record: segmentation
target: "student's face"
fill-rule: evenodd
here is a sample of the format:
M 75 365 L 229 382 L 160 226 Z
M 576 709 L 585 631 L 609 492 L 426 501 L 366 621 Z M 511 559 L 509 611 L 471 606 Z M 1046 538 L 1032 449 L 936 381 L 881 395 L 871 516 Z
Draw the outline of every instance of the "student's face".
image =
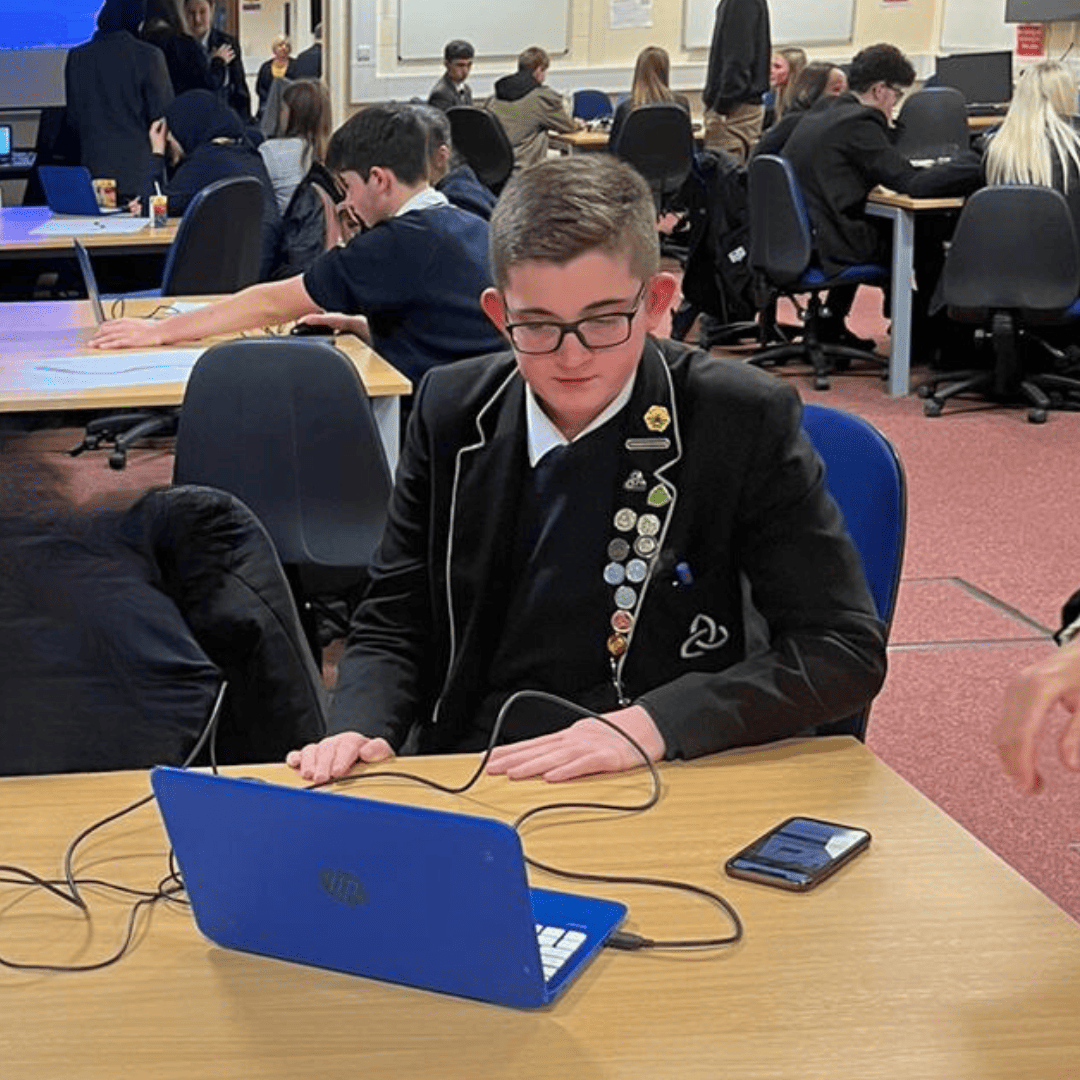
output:
M 669 274 L 657 274 L 644 283 L 631 272 L 627 259 L 590 251 L 563 265 L 532 260 L 511 266 L 503 292 L 489 288 L 481 298 L 483 308 L 501 332 L 508 323 L 555 322 L 568 323 L 584 318 L 631 311 L 638 296 L 642 297 L 630 325 L 630 336 L 624 343 L 600 350 L 588 350 L 573 333 L 567 333 L 556 352 L 536 355 L 515 351 L 518 367 L 551 420 L 567 438 L 573 438 L 607 407 L 634 373 L 639 362 L 646 334 L 658 327 L 674 296 L 677 282 Z
M 826 96 L 835 97 L 845 93 L 848 87 L 846 75 L 842 69 L 838 68 L 834 68 L 830 71 L 824 92 Z
M 368 180 L 363 180 L 357 172 L 350 170 L 339 172 L 338 178 L 346 193 L 344 202 L 359 218 L 366 226 L 371 227 L 387 217 L 386 198 L 388 188 L 386 171 L 378 167 L 373 167 L 369 172 Z
M 184 10 L 191 34 L 196 37 L 200 38 L 207 33 L 210 27 L 212 7 L 206 0 L 187 0 L 184 6 Z
M 469 76 L 473 63 L 473 59 L 458 59 L 446 63 L 446 67 L 447 75 L 451 82 L 458 84 L 465 82 Z
M 790 67 L 785 57 L 780 54 L 773 54 L 770 66 L 770 81 L 772 86 L 780 86 L 785 83 L 790 73 Z

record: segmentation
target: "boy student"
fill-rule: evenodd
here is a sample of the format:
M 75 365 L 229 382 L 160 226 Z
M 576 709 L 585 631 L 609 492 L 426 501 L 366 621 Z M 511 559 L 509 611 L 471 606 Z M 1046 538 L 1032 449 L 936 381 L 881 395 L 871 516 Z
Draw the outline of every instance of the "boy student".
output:
M 466 81 L 471 71 L 474 57 L 474 48 L 469 42 L 455 38 L 444 47 L 444 60 L 445 72 L 429 93 L 428 104 L 444 111 L 456 106 L 471 106 L 473 102 L 472 92 Z
M 478 297 L 491 283 L 487 251 L 488 225 L 482 218 L 452 206 L 427 184 L 427 131 L 413 109 L 406 105 L 371 106 L 351 118 L 330 139 L 325 164 L 347 190 L 346 203 L 369 228 L 344 246 L 324 253 L 303 275 L 253 286 L 207 307 L 159 321 L 124 319 L 103 323 L 91 343 L 100 348 L 155 346 L 281 323 L 302 317 L 363 335 L 377 352 L 415 382 L 434 365 L 501 349 L 503 340 L 481 311 Z M 344 315 L 322 315 L 323 311 L 348 313 Z
M 385 533 L 367 595 L 356 611 L 335 695 L 328 738 L 290 754 L 287 761 L 309 779 L 343 775 L 357 762 L 382 761 L 411 737 L 420 752 L 475 751 L 485 747 L 502 704 L 515 692 L 529 688 L 563 695 L 632 736 L 652 759 L 691 757 L 789 736 L 862 710 L 885 676 L 884 637 L 858 559 L 824 483 L 821 464 L 801 430 L 799 398 L 788 385 L 757 370 L 652 337 L 673 299 L 676 281 L 660 271 L 654 207 L 648 187 L 633 169 L 605 154 L 550 160 L 521 172 L 502 193 L 491 221 L 494 285 L 481 297 L 484 310 L 510 341 L 511 351 L 432 370 L 416 394 Z M 602 722 L 527 696 L 509 707 L 489 772 L 558 780 L 641 765 L 634 748 Z M 751 646 L 745 627 L 744 579 L 768 634 Z
M 548 130 L 568 132 L 584 126 L 566 112 L 562 97 L 556 90 L 543 85 L 551 61 L 547 52 L 540 47 L 529 47 L 518 56 L 518 70 L 512 75 L 501 78 L 494 84 L 494 95 L 484 103 L 484 107 L 496 116 L 505 130 L 514 152 L 515 168 L 522 168 L 542 160 L 548 155 Z

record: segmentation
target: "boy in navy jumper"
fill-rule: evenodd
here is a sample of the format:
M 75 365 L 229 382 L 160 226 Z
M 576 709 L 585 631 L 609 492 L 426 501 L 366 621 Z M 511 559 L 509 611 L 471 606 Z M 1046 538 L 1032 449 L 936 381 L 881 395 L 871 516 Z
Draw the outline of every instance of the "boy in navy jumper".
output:
M 126 319 L 104 322 L 92 342 L 102 348 L 158 346 L 304 318 L 361 334 L 377 352 L 414 381 L 435 365 L 500 349 L 502 339 L 481 310 L 478 297 L 491 283 L 487 254 L 488 223 L 453 206 L 427 183 L 427 129 L 409 106 L 372 106 L 353 116 L 332 136 L 325 163 L 347 190 L 346 201 L 368 228 L 343 247 L 326 252 L 302 275 L 277 282 L 259 284 L 209 306 L 159 321 Z
M 485 746 L 502 711 L 505 722 L 488 770 L 514 778 L 539 775 L 551 781 L 636 767 L 643 759 L 619 731 L 631 736 L 651 759 L 686 758 L 794 735 L 861 711 L 882 682 L 885 664 L 884 636 L 855 551 L 825 486 L 821 464 L 801 429 L 799 399 L 789 385 L 758 370 L 652 337 L 673 299 L 676 281 L 660 271 L 653 199 L 640 175 L 608 155 L 581 155 L 524 169 L 502 193 L 491 220 L 494 284 L 481 300 L 512 350 L 432 370 L 417 392 L 371 586 L 354 619 L 331 710 L 330 737 L 290 754 L 287 761 L 309 780 L 342 775 L 358 762 L 379 762 L 406 745 L 422 752 L 476 751 Z M 758 648 L 747 638 L 744 581 L 769 632 Z M 570 698 L 590 714 L 588 719 L 534 697 L 510 698 L 524 689 Z

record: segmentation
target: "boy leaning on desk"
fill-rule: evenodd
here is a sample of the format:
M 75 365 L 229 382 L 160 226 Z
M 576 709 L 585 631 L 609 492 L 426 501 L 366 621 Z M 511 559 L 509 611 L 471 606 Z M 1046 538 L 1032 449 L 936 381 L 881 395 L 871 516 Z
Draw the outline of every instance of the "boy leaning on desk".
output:
M 493 284 L 478 302 L 509 342 L 510 350 L 433 369 L 417 389 L 381 549 L 373 562 L 371 587 L 355 613 L 331 711 L 329 737 L 289 754 L 288 762 L 309 780 L 342 775 L 357 763 L 381 761 L 406 745 L 423 753 L 479 750 L 486 745 L 506 701 L 519 690 L 545 690 L 578 703 L 583 713 L 523 694 L 506 710 L 490 773 L 555 780 L 635 767 L 642 759 L 621 733 L 631 736 L 651 759 L 690 757 L 790 736 L 864 709 L 885 673 L 884 637 L 854 549 L 823 483 L 823 468 L 801 429 L 799 398 L 789 386 L 757 370 L 653 337 L 674 296 L 676 281 L 660 271 L 654 207 L 648 187 L 633 170 L 605 154 L 544 161 L 517 176 L 498 200 L 491 226 Z M 744 579 L 768 631 L 752 641 L 745 628 Z

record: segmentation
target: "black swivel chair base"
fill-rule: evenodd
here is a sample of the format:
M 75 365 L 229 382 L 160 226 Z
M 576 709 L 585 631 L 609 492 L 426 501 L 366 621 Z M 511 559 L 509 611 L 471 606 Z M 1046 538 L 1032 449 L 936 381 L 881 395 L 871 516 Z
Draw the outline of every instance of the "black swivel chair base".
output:
M 178 410 L 166 411 L 113 414 L 98 418 L 87 423 L 82 444 L 68 451 L 70 456 L 78 456 L 86 451 L 99 449 L 103 444 L 112 446 L 108 460 L 110 468 L 120 471 L 126 467 L 128 450 L 139 440 L 156 436 L 168 437 L 177 434 Z

